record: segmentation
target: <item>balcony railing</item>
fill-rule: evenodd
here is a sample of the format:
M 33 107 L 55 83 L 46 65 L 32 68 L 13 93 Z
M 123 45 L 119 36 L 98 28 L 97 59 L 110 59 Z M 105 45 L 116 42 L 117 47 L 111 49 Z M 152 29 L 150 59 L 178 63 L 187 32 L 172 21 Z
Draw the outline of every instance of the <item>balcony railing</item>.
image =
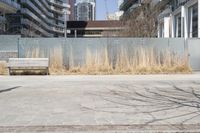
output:
M 44 7 L 41 2 L 42 1 L 36 0 L 35 1 L 40 7 L 43 11 L 44 12 L 50 17 L 54 17 L 53 14 L 54 13 L 49 12 L 46 7 L 44 9 Z
M 124 0 L 124 1 L 120 6 L 120 10 L 126 11 L 130 9 L 129 8 L 135 4 L 140 4 L 141 2 L 141 0 Z
M 56 0 L 47 0 L 54 5 L 55 5 L 61 8 L 70 8 L 70 5 L 66 3 Z
M 21 13 L 23 14 L 27 14 L 28 15 L 34 20 L 41 24 L 42 26 L 49 30 L 51 30 L 51 27 L 48 25 L 42 20 L 37 16 L 30 11 L 31 10 L 25 9 L 21 9 Z
M 54 36 L 46 31 L 47 30 L 42 29 L 42 28 L 31 21 L 27 19 L 23 19 L 20 21 L 24 24 L 29 25 L 29 27 L 33 28 L 38 31 L 42 33 L 43 35 L 48 36 Z
M 64 34 L 62 33 L 64 33 L 64 29 L 62 28 L 57 27 L 53 27 L 53 31 L 56 32 Z
M 181 6 L 185 5 L 188 1 L 191 1 L 189 0 L 172 0 L 172 4 L 173 10 L 174 10 L 180 7 Z
M 63 14 L 63 9 L 57 8 L 53 6 L 50 6 L 51 10 L 60 14 Z
M 58 6 L 63 7 L 63 2 L 56 0 L 49 0 L 49 2 L 53 3 L 53 4 Z
M 171 5 L 167 5 L 165 9 L 160 13 L 158 17 L 159 19 L 163 19 L 165 17 L 170 16 L 170 14 L 172 11 Z
M 0 4 L 2 2 L 17 9 L 20 9 L 20 5 L 16 2 L 11 0 L 0 0 Z

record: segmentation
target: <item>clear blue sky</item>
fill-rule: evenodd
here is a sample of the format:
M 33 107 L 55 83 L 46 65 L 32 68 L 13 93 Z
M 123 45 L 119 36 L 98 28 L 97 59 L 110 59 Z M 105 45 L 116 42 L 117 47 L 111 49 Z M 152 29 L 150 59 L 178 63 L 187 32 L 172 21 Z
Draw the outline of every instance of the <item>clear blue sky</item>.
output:
M 106 13 L 105 0 L 96 0 L 96 11 L 97 15 L 96 16 L 97 18 L 95 19 L 100 20 L 105 20 L 106 16 Z M 117 5 L 117 1 L 119 0 L 106 0 L 107 2 L 108 12 L 111 13 L 112 13 L 118 10 L 117 7 L 118 9 Z

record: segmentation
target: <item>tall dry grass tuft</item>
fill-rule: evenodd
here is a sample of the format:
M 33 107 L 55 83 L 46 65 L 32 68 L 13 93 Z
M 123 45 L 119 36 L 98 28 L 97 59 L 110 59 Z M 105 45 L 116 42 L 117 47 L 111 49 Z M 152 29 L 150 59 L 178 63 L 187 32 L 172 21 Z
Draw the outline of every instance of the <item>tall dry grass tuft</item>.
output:
M 93 54 L 90 49 L 87 49 L 85 60 L 85 64 L 83 66 L 75 67 L 76 72 L 78 72 L 84 74 L 156 74 L 163 73 L 167 74 L 172 73 L 190 73 L 191 71 L 188 60 L 187 60 L 186 56 L 180 56 L 176 53 L 169 49 L 163 50 L 164 51 L 159 51 L 154 48 L 144 47 L 138 47 L 133 50 L 133 54 L 132 55 L 128 53 L 126 49 L 121 48 L 119 52 L 117 54 L 116 62 L 112 61 L 109 60 L 109 56 L 107 48 L 106 47 L 104 51 L 95 51 Z
M 100 64 L 99 62 L 100 66 L 98 70 L 100 70 L 98 71 L 109 73 L 113 71 L 113 63 L 109 61 L 109 57 L 108 50 L 106 47 L 103 52 L 102 50 L 101 56 L 100 59 L 101 57 Z
M 40 50 L 37 46 L 36 48 L 28 48 L 30 49 L 26 50 L 25 55 L 26 58 L 40 58 Z
M 55 73 L 62 73 L 64 69 L 63 70 L 64 65 L 63 60 L 63 54 L 61 46 L 59 47 L 57 47 L 50 49 L 49 57 L 50 59 L 50 72 Z
M 6 62 L 2 62 L 4 61 L 0 62 L 0 75 L 6 75 L 7 73 Z
M 115 66 L 115 72 L 118 73 L 123 73 L 132 72 L 131 64 L 127 51 L 124 49 L 122 47 L 117 55 L 117 58 Z
M 97 51 L 97 49 L 93 54 L 90 49 L 87 48 L 86 52 L 85 63 L 81 69 L 80 67 L 80 71 L 83 73 L 88 74 L 110 74 L 112 71 L 112 63 L 110 63 L 108 55 L 108 51 L 106 47 L 105 49 L 101 51 Z
M 85 57 L 82 64 L 74 58 L 72 47 L 68 54 L 68 58 L 64 56 L 62 48 L 58 46 L 51 49 L 49 53 L 50 63 L 50 73 L 61 74 L 159 74 L 166 73 L 164 74 L 177 73 L 191 73 L 191 69 L 189 65 L 188 58 L 187 56 L 182 56 L 174 52 L 173 50 L 169 49 L 162 50 L 160 51 L 155 48 L 151 47 L 137 47 L 132 49 L 132 53 L 127 53 L 128 50 L 122 47 L 115 54 L 115 59 L 111 59 L 112 54 L 108 53 L 108 49 L 106 46 L 104 49 L 93 51 L 87 47 Z M 35 58 L 41 56 L 41 51 L 36 48 L 31 51 L 27 52 L 27 57 Z M 64 64 L 64 58 L 68 59 L 68 66 L 66 69 L 66 61 Z

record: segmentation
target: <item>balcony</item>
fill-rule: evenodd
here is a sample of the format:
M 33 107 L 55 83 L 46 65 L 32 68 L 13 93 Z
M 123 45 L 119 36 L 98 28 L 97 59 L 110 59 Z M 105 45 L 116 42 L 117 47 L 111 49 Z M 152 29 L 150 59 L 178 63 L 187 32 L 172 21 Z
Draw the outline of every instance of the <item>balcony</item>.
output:
M 34 13 L 35 15 L 41 19 L 43 19 L 41 20 L 47 23 L 52 24 L 51 21 L 51 19 L 46 15 L 42 13 L 40 9 L 37 8 L 39 7 L 34 6 L 36 5 L 31 2 L 32 1 L 26 0 L 21 0 L 21 4 L 22 3 L 29 5 L 32 9 L 33 10 L 37 13 Z M 52 13 L 52 17 L 53 19 L 53 15 Z
M 64 34 L 64 29 L 62 28 L 57 27 L 53 27 L 53 31 L 59 33 Z
M 166 17 L 170 16 L 170 14 L 172 11 L 172 9 L 170 5 L 167 5 L 165 9 L 160 13 L 158 17 L 160 19 L 164 19 L 162 18 Z
M 155 6 L 158 5 L 164 5 L 169 3 L 171 1 L 169 0 L 152 0 L 151 3 L 151 5 Z
M 29 25 L 29 27 L 34 28 L 30 30 L 37 31 L 39 31 L 41 33 L 45 36 L 50 37 L 54 35 L 52 34 L 51 34 L 46 31 L 39 26 L 34 23 L 31 21 L 27 19 L 23 19 L 21 20 L 22 24 Z
M 44 13 L 45 11 L 45 15 L 46 13 L 49 17 L 53 18 L 54 17 L 52 13 L 48 11 L 46 7 L 44 9 L 43 3 L 42 5 L 41 1 L 37 0 L 34 1 L 39 5 L 41 10 L 43 10 Z
M 53 26 L 55 27 L 64 28 L 65 27 L 64 23 L 55 23 L 54 21 Z
M 41 24 L 41 27 L 42 25 L 45 29 L 50 30 L 53 28 L 48 25 L 37 16 L 30 11 L 31 10 L 25 9 L 21 9 L 21 13 L 24 14 L 25 14 L 31 17 L 32 19 L 32 20 L 36 21 Z
M 65 6 L 67 5 L 62 2 L 58 0 L 49 0 L 50 3 L 61 8 L 67 8 Z
M 68 4 L 64 3 L 63 2 L 64 7 L 69 9 L 70 8 L 72 7 Z
M 14 13 L 18 10 L 20 9 L 20 5 L 16 2 L 11 0 L 0 0 L 0 9 L 2 9 L 6 12 L 4 13 Z
M 124 0 L 124 1 L 120 6 L 120 10 L 122 10 L 126 12 L 128 9 L 129 11 L 129 8 L 133 6 L 135 4 L 141 4 L 141 1 L 139 0 Z
M 185 5 L 187 2 L 191 1 L 193 0 L 172 0 L 172 3 L 173 11 L 180 7 L 181 6 Z
M 62 14 L 63 14 L 63 9 L 52 6 L 50 6 L 51 10 L 57 13 Z

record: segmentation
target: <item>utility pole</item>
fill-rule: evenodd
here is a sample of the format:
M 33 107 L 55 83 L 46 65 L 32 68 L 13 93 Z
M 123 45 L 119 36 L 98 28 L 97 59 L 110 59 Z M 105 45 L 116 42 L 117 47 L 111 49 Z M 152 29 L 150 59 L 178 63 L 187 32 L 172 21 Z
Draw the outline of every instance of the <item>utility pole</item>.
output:
M 64 13 L 64 18 L 65 18 L 64 22 L 65 28 L 64 37 L 67 38 L 67 10 L 65 8 Z

